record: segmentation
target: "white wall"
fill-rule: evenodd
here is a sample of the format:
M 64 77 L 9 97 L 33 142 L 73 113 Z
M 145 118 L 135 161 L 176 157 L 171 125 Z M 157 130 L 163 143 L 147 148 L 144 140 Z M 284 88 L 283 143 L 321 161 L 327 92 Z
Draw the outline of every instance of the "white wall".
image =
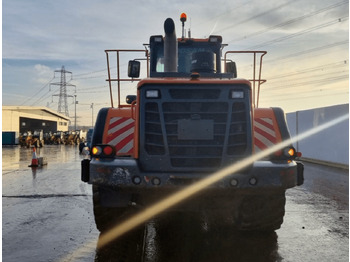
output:
M 2 114 L 2 131 L 12 131 L 19 132 L 20 129 L 19 124 L 19 115 L 20 115 L 18 111 L 4 111 L 3 109 Z
M 45 120 L 57 122 L 57 131 L 68 131 L 69 125 L 68 119 L 53 111 L 44 107 L 39 107 L 17 106 L 2 106 L 2 131 L 7 131 L 20 132 L 20 117 Z
M 332 163 L 348 165 L 349 163 L 349 120 L 340 123 L 326 130 L 324 130 L 310 137 L 295 143 L 296 150 L 301 152 L 303 157 L 318 160 L 332 162 Z M 289 129 L 292 137 L 296 135 L 330 121 L 336 118 L 349 113 L 349 107 L 349 104 L 339 105 L 334 106 L 301 111 L 286 114 Z

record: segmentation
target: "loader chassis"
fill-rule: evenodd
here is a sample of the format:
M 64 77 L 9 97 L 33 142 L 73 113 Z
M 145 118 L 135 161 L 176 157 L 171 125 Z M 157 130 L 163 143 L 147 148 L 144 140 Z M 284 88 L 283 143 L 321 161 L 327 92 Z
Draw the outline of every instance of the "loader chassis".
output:
M 92 137 L 91 159 L 82 160 L 82 180 L 93 185 L 93 200 L 95 220 L 98 230 L 104 231 L 139 211 L 174 193 L 207 177 L 221 169 L 239 162 L 261 151 L 290 138 L 283 111 L 278 108 L 258 108 L 255 100 L 256 86 L 260 91 L 260 84 L 266 81 L 261 79 L 261 64 L 264 51 L 250 51 L 246 52 L 254 55 L 254 78 L 249 80 L 237 78 L 235 64 L 225 60 L 225 65 L 221 66 L 222 40 L 221 36 L 211 36 L 207 39 L 176 38 L 172 20 L 167 19 L 165 23 L 165 36 L 151 36 L 146 56 L 148 77 L 144 79 L 136 79 L 138 62 L 133 61 L 128 67 L 133 69 L 129 76 L 138 81 L 136 97 L 129 97 L 130 105 L 121 105 L 119 96 L 118 107 L 102 108 L 98 114 Z M 229 224 L 234 228 L 240 230 L 260 230 L 269 231 L 279 229 L 283 221 L 285 201 L 285 190 L 303 184 L 303 164 L 295 160 L 296 154 L 290 146 L 235 172 L 230 174 L 186 200 L 165 210 L 201 215 L 210 224 Z M 127 81 L 119 77 L 119 60 L 117 62 L 118 76 L 114 78 L 110 74 L 109 53 L 116 52 L 119 59 L 119 54 L 122 50 L 106 50 L 108 67 L 108 82 L 118 81 L 118 95 L 120 95 L 120 82 Z M 260 72 L 255 74 L 256 55 L 261 53 Z

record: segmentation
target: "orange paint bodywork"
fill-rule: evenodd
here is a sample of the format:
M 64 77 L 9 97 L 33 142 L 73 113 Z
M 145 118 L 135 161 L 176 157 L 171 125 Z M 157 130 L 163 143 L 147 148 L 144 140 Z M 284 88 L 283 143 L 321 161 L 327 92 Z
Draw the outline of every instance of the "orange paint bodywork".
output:
M 164 84 L 171 85 L 198 84 L 210 85 L 211 84 L 218 84 L 222 85 L 229 84 L 229 85 L 236 84 L 243 84 L 251 87 L 251 82 L 245 79 L 220 79 L 198 78 L 194 78 L 190 79 L 186 78 L 147 78 L 139 81 L 137 88 L 138 90 L 136 103 L 132 105 L 123 105 L 118 108 L 110 108 L 108 112 L 104 129 L 103 140 L 104 144 L 106 142 L 108 134 L 108 127 L 110 119 L 114 117 L 118 117 L 131 118 L 135 121 L 134 140 L 133 149 L 132 153 L 128 155 L 136 159 L 139 157 L 139 121 L 140 89 L 143 85 L 148 84 L 153 84 L 160 85 Z M 268 118 L 272 119 L 276 132 L 278 142 L 282 141 L 280 133 L 278 129 L 278 125 L 272 108 L 257 108 L 253 109 L 253 104 L 251 108 L 252 116 L 252 124 L 254 127 L 254 118 Z M 254 138 L 254 131 L 252 128 L 252 135 Z M 250 101 L 252 101 L 252 95 L 251 93 Z M 118 154 L 118 151 L 116 155 L 126 155 L 124 154 Z
M 135 122 L 134 129 L 135 127 L 134 134 L 134 138 L 133 149 L 131 155 L 131 157 L 136 158 L 138 158 L 138 136 L 139 130 L 138 117 L 135 117 L 135 111 L 138 112 L 137 105 L 123 105 L 123 107 L 117 108 L 110 108 L 107 115 L 104 128 L 103 139 L 103 143 L 107 143 L 108 133 L 110 120 L 114 117 L 118 117 L 127 118 L 133 119 Z M 117 155 L 121 156 L 122 155 L 130 155 L 128 154 L 121 154 L 117 152 Z
M 274 128 L 276 133 L 277 143 L 282 142 L 282 138 L 281 135 L 275 115 L 272 108 L 255 108 L 254 111 L 254 119 L 261 118 L 268 118 L 272 119 Z
M 264 119 L 264 118 L 272 120 L 273 130 L 275 133 L 275 139 L 274 144 L 278 144 L 278 143 L 282 142 L 282 138 L 278 123 L 273 110 L 272 108 L 255 108 L 254 111 L 254 120 L 260 119 Z M 253 120 L 253 141 L 255 141 L 255 137 L 254 126 L 255 124 Z

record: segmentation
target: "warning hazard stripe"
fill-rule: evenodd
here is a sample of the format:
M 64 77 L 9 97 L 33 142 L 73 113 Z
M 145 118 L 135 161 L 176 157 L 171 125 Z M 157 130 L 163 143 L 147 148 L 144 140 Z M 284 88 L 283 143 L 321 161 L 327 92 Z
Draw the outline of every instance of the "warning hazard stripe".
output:
M 253 120 L 256 122 L 254 123 L 259 124 L 263 126 L 266 126 L 268 129 L 273 130 L 274 130 L 273 123 L 272 119 L 268 118 L 257 118 Z
M 134 132 L 135 128 L 134 127 L 134 120 L 130 118 L 120 117 L 115 117 L 111 118 L 109 123 L 106 141 L 107 143 L 116 147 L 117 153 L 118 154 L 131 154 L 133 150 Z
M 273 127 L 273 123 L 272 119 L 268 118 L 257 118 L 259 119 L 254 119 L 254 137 L 255 135 L 254 141 L 255 149 L 256 151 L 260 151 L 270 147 L 276 144 L 277 143 L 276 134 L 276 133 Z

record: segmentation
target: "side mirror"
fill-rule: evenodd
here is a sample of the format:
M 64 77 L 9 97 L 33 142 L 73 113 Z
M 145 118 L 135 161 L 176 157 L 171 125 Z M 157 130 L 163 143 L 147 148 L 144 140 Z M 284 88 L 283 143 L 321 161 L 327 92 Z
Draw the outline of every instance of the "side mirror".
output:
M 135 100 L 136 102 L 136 97 L 137 99 L 136 95 L 127 95 L 126 98 L 126 103 L 128 104 L 132 104 Z
M 229 73 L 233 73 L 233 78 L 237 78 L 237 72 L 236 63 L 232 61 L 230 61 L 226 63 L 226 72 Z
M 140 74 L 140 66 L 141 66 L 139 61 L 131 60 L 130 62 L 129 60 L 128 67 L 128 77 L 134 78 L 138 78 Z

